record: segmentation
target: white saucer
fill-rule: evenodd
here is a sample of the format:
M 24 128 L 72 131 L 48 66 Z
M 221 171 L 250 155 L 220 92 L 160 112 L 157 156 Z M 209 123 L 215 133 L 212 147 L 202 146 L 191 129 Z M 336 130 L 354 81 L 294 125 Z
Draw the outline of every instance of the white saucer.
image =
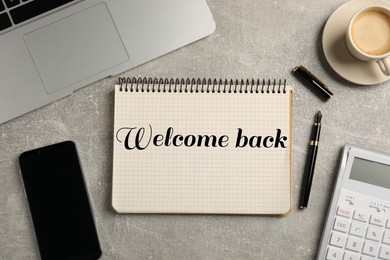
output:
M 361 85 L 370 85 L 382 83 L 390 79 L 390 77 L 384 75 L 376 62 L 363 62 L 353 57 L 349 52 L 346 45 L 346 32 L 350 18 L 356 11 L 365 6 L 372 4 L 390 7 L 390 3 L 376 0 L 352 0 L 344 4 L 332 13 L 324 27 L 322 41 L 323 51 L 328 62 L 335 72 L 345 79 L 353 83 Z

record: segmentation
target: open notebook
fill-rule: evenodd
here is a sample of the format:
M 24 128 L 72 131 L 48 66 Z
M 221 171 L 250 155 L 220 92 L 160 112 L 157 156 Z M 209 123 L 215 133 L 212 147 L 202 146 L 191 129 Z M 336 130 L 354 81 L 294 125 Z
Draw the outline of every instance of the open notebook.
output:
M 292 146 L 292 88 L 281 82 L 259 81 L 176 80 L 140 79 L 122 79 L 120 84 L 115 86 L 115 102 L 112 205 L 118 213 L 179 213 L 232 214 L 287 214 L 291 208 Z

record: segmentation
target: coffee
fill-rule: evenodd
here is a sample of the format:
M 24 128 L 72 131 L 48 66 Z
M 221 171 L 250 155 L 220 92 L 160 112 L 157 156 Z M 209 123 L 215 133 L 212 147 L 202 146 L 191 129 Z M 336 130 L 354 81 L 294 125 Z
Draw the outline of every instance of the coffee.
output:
M 352 25 L 352 37 L 353 41 L 358 49 L 367 54 L 372 55 L 381 55 L 386 53 L 390 51 L 390 16 L 383 12 L 379 10 L 370 10 L 359 15 L 355 20 Z

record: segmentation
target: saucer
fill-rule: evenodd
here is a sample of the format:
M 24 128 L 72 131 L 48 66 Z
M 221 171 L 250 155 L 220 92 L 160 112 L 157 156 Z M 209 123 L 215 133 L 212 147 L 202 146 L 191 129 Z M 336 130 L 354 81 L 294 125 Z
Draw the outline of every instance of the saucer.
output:
M 347 2 L 334 11 L 326 23 L 323 31 L 322 44 L 325 56 L 329 64 L 335 72 L 345 79 L 353 83 L 361 85 L 370 85 L 382 83 L 390 79 L 390 77 L 384 75 L 376 62 L 363 62 L 353 57 L 349 52 L 346 45 L 346 32 L 350 19 L 355 12 L 368 5 L 382 5 L 390 7 L 390 3 L 376 0 L 353 0 L 348 2 Z

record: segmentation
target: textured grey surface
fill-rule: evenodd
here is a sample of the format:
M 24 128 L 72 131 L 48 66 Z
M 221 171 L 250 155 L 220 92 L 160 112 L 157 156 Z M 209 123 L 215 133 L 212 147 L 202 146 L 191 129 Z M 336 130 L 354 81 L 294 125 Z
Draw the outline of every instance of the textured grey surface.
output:
M 345 1 L 338 0 L 320 1 L 266 1 L 248 0 L 238 1 L 208 0 L 218 28 L 211 36 L 120 75 L 141 77 L 252 78 L 284 78 L 294 86 L 293 139 L 293 209 L 287 217 L 191 215 L 117 215 L 110 206 L 111 197 L 113 120 L 113 87 L 117 77 L 104 79 L 80 90 L 68 97 L 18 118 L 0 125 L 0 259 L 38 259 L 34 235 L 17 167 L 17 157 L 23 151 L 65 140 L 72 140 L 77 144 L 89 190 L 103 250 L 103 259 L 313 259 L 316 253 L 339 161 L 341 147 L 347 143 L 356 144 L 390 153 L 390 82 L 368 87 L 358 86 L 347 82 L 333 72 L 325 60 L 321 46 L 321 36 L 324 24 L 331 13 Z M 309 208 L 303 211 L 298 210 L 298 201 L 309 136 L 314 114 L 320 107 L 323 113 L 323 126 L 320 146 Z M 329 85 L 335 94 L 331 100 L 324 103 L 294 78 L 290 69 L 302 63 L 314 72 Z

